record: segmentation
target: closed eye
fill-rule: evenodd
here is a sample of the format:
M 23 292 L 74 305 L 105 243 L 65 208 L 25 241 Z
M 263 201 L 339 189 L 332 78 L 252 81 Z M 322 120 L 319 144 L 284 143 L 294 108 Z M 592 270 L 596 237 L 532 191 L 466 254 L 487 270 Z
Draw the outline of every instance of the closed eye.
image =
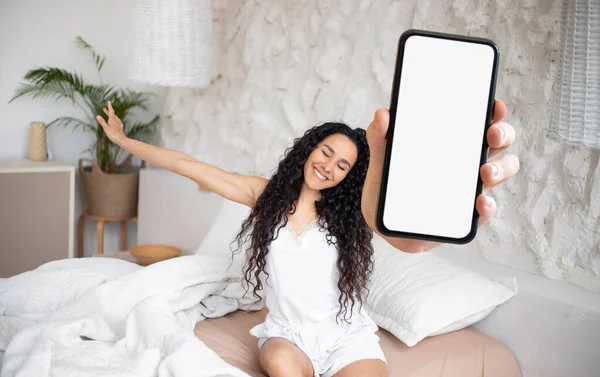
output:
M 327 153 L 325 149 L 322 149 L 322 151 L 323 155 L 324 155 L 329 158 L 330 156 L 331 155 Z M 348 170 L 346 169 L 340 165 L 338 163 L 338 167 L 343 171 L 344 171 Z M 347 163 L 344 159 L 343 162 Z M 325 146 L 329 148 L 331 147 Z

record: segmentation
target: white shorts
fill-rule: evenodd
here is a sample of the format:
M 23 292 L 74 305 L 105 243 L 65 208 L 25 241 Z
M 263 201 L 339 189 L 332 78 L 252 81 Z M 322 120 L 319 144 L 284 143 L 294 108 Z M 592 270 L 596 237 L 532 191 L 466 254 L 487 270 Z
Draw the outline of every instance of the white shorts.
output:
M 251 329 L 250 334 L 260 339 L 258 343 L 259 350 L 268 339 L 278 337 L 287 339 L 300 348 L 309 358 L 313 367 L 315 377 L 331 377 L 344 367 L 356 361 L 367 359 L 377 359 L 387 362 L 379 343 L 379 338 L 376 334 L 378 327 L 369 317 L 357 320 L 353 316 L 351 324 L 341 321 L 337 324 L 331 319 L 319 322 L 296 324 L 268 314 L 264 322 Z

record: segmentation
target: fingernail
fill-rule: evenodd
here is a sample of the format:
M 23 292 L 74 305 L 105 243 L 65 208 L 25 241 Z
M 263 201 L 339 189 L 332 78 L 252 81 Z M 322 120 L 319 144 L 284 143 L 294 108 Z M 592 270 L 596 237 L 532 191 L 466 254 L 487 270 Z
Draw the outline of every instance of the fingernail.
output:
M 490 164 L 492 171 L 492 173 L 494 177 L 497 176 L 498 172 L 498 167 L 496 165 L 492 164 L 491 166 Z
M 497 125 L 495 127 L 500 131 L 501 139 L 502 140 L 503 140 L 505 136 L 505 132 L 502 127 L 501 127 Z

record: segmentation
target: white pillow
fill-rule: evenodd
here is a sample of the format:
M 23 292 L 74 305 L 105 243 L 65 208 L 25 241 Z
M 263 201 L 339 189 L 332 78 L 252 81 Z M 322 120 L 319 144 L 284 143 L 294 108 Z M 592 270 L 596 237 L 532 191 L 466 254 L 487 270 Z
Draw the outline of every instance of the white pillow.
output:
M 365 305 L 365 310 L 379 326 L 389 331 L 408 346 L 412 347 L 426 337 L 443 334 L 467 327 L 481 320 L 491 313 L 495 308 L 515 295 L 517 291 L 515 278 L 491 279 L 462 267 L 455 265 L 436 255 L 428 252 L 411 254 L 402 252 L 394 248 L 376 234 L 373 241 L 375 251 L 373 273 L 368 287 L 369 291 Z
M 231 244 L 241 229 L 242 222 L 246 219 L 250 212 L 250 208 L 246 206 L 226 199 L 222 199 L 223 204 L 217 216 L 196 252 L 196 254 L 213 255 L 220 256 L 231 259 L 232 249 L 236 251 L 237 243 Z M 239 256 L 243 256 L 243 251 L 236 254 L 236 261 L 241 262 Z

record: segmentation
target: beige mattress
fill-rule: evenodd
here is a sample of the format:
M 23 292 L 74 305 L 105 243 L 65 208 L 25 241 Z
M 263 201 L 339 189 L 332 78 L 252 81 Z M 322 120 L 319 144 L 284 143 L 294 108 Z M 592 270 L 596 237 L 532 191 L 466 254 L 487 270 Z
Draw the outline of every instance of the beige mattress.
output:
M 496 340 L 473 329 L 469 328 L 455 332 L 428 338 L 411 348 L 405 345 L 387 331 L 379 329 L 381 344 L 388 361 L 388 376 L 395 377 L 520 377 L 521 373 L 514 357 L 508 349 Z M 238 311 L 223 317 L 198 322 L 195 328 L 195 334 L 227 362 L 241 369 L 254 377 L 265 377 L 259 366 L 257 340 L 248 333 L 250 329 L 264 320 L 267 310 L 257 312 Z

